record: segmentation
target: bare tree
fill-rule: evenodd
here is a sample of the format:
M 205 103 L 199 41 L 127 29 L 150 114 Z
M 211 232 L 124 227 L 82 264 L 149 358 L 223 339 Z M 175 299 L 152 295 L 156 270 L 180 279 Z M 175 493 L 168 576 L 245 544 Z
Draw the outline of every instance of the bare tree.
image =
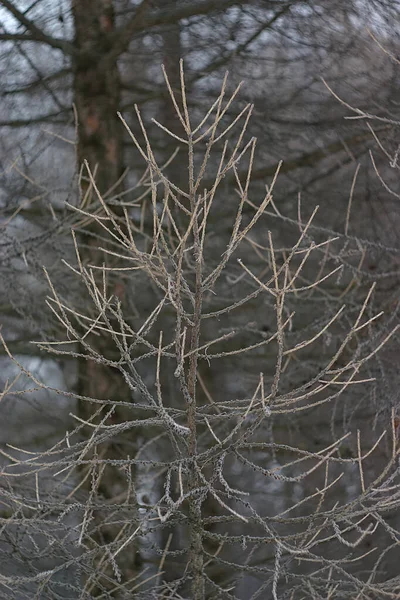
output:
M 180 138 L 187 148 L 188 189 L 182 189 L 167 178 L 155 157 L 139 109 L 137 114 L 144 141 L 142 145 L 121 117 L 147 169 L 137 192 L 137 203 L 151 197 L 153 237 L 141 236 L 123 203 L 114 208 L 105 202 L 87 162 L 87 174 L 102 211 L 75 209 L 81 218 L 93 220 L 113 245 L 103 245 L 104 256 L 120 256 L 121 265 L 85 264 L 74 234 L 75 260 L 64 264 L 86 289 L 90 302 L 83 313 L 61 296 L 49 277 L 49 306 L 65 332 L 65 338 L 37 344 L 55 356 L 76 355 L 76 343 L 80 346 L 79 358 L 117 371 L 127 384 L 133 399 L 72 396 L 93 406 L 86 419 L 74 413 L 75 426 L 44 453 L 23 454 L 23 449 L 10 448 L 3 471 L 3 498 L 11 514 L 4 523 L 10 545 L 26 556 L 31 544 L 57 563 L 49 569 L 39 569 L 32 560 L 23 576 L 2 575 L 1 585 L 21 592 L 31 585 L 42 598 L 72 593 L 76 598 L 103 597 L 213 598 L 305 597 L 394 597 L 399 593 L 397 577 L 385 577 L 380 571 L 389 550 L 398 552 L 398 541 L 387 542 L 393 531 L 389 516 L 397 507 L 398 448 L 395 413 L 388 430 L 366 436 L 352 428 L 317 451 L 311 443 L 294 447 L 286 423 L 307 413 L 311 431 L 320 406 L 331 407 L 333 428 L 339 404 L 355 400 L 358 386 L 364 395 L 373 381 L 366 375 L 368 364 L 398 329 L 378 326 L 383 314 L 373 310 L 375 285 L 367 291 L 361 307 L 352 307 L 352 267 L 339 260 L 349 238 L 324 237 L 311 218 L 298 220 L 296 239 L 291 247 L 279 247 L 270 228 L 276 174 L 259 201 L 252 195 L 250 184 L 256 139 L 244 137 L 252 109 L 248 105 L 227 125 L 222 123 L 239 90 L 226 98 L 226 79 L 219 96 L 196 125 L 190 119 L 182 70 L 180 105 L 166 80 L 185 137 Z M 153 291 L 147 311 L 134 324 L 117 295 L 108 289 L 109 275 L 126 272 L 138 287 L 148 280 Z M 220 195 L 221 183 L 229 171 L 235 175 L 238 193 L 237 208 L 228 238 L 216 241 L 209 225 Z M 217 395 L 200 396 L 199 364 L 228 375 Z M 150 545 L 150 572 L 128 574 L 126 559 L 138 542 Z M 162 478 L 163 495 L 138 502 L 132 469 L 145 475 L 146 482 Z M 14 358 L 2 338 L 7 354 L 35 386 L 13 391 L 16 381 L 8 383 L 4 393 L 22 395 L 49 388 Z M 120 471 L 125 484 L 111 499 L 102 493 L 102 480 L 109 464 Z M 317 331 L 304 324 L 304 313 L 295 314 L 301 298 L 321 307 Z M 128 434 L 133 449 L 118 460 L 103 452 Z M 162 529 L 180 534 L 181 548 L 172 551 L 157 544 Z M 221 156 L 212 188 L 202 188 L 215 151 Z M 318 348 L 322 363 L 315 374 L 306 374 L 310 347 Z M 82 494 L 82 483 L 73 475 L 86 464 L 89 495 Z M 304 365 L 305 381 L 294 388 L 291 384 L 298 365 Z M 257 315 L 268 314 L 269 330 L 259 331 Z M 383 457 L 389 449 L 377 473 L 370 458 L 376 453 Z M 225 366 L 233 360 L 241 385 L 229 380 L 234 372 Z M 163 387 L 164 372 L 172 373 L 176 385 Z M 238 163 L 248 162 L 247 176 L 239 177 Z M 202 161 L 195 165 L 195 146 L 204 153 Z M 136 430 L 144 432 L 140 449 L 136 447 Z M 206 508 L 209 497 L 217 508 L 212 516 Z M 316 272 L 313 254 L 324 259 Z M 126 421 L 112 418 L 124 408 Z M 244 218 L 244 206 L 251 207 L 251 219 Z M 342 283 L 330 284 L 344 269 Z M 71 392 L 53 388 L 56 394 L 71 396 Z M 363 332 L 369 332 L 371 344 L 363 342 Z M 312 481 L 313 492 L 307 492 L 306 480 Z M 56 477 L 42 483 L 45 472 Z M 369 564 L 368 572 L 352 565 Z M 73 566 L 84 578 L 72 577 Z M 173 569 L 173 579 L 164 576 L 167 569 Z M 175 216 L 177 208 L 184 217 L 180 222 Z M 99 347 L 114 351 L 101 355 Z M 236 141 L 226 139 L 236 130 Z M 250 309 L 256 321 L 247 321 Z M 26 541 L 17 545 L 22 531 Z M 243 320 L 242 306 L 249 307 Z
M 360 74 L 367 59 L 349 67 L 348 54 L 360 50 L 360 30 L 349 16 L 363 14 L 357 3 L 338 3 L 179 2 L 76 2 L 56 8 L 39 1 L 27 6 L 4 0 L 0 3 L 6 16 L 0 36 L 12 75 L 21 68 L 23 81 L 14 80 L 4 91 L 7 109 L 2 126 L 17 133 L 22 163 L 15 161 L 11 136 L 4 141 L 4 237 L 2 241 L 7 347 L 21 365 L 20 355 L 39 355 L 42 347 L 25 344 L 30 334 L 45 342 L 74 342 L 51 356 L 72 367 L 73 383 L 67 387 L 78 429 L 64 438 L 66 458 L 51 458 L 55 473 L 66 467 L 81 525 L 79 559 L 71 552 L 70 561 L 84 570 L 84 589 L 93 596 L 146 589 L 141 561 L 169 567 L 149 583 L 161 596 L 182 583 L 182 593 L 224 594 L 235 571 L 246 574 L 234 593 L 243 597 L 241 586 L 257 579 L 268 589 L 269 564 L 277 559 L 273 591 L 276 595 L 282 555 L 290 565 L 301 556 L 274 531 L 275 555 L 265 553 L 262 539 L 254 543 L 248 564 L 237 571 L 235 542 L 247 543 L 240 525 L 251 518 L 247 506 L 229 498 L 234 472 L 251 488 L 263 486 L 245 474 L 250 465 L 265 478 L 276 472 L 269 462 L 265 471 L 246 440 L 240 456 L 228 445 L 248 427 L 255 444 L 265 444 L 259 419 L 266 413 L 261 387 L 276 386 L 271 394 L 289 405 L 304 402 L 302 409 L 276 408 L 267 429 L 271 456 L 287 453 L 287 437 L 301 453 L 310 441 L 310 427 L 316 447 L 303 461 L 344 471 L 343 495 L 348 493 L 349 472 L 357 462 L 368 466 L 371 454 L 360 460 L 362 443 L 370 448 L 396 417 L 395 379 L 388 380 L 387 354 L 366 362 L 397 323 L 395 234 L 388 245 L 365 234 L 363 200 L 378 193 L 369 180 L 388 156 L 369 162 L 368 149 L 377 140 L 359 123 L 342 126 L 338 99 L 321 100 L 320 61 L 331 89 L 342 96 L 355 87 L 351 68 L 359 75 L 363 115 L 386 103 L 386 82 L 393 77 L 377 64 L 380 77 L 375 86 Z M 223 109 L 214 125 L 204 123 L 197 135 L 208 134 L 196 144 L 180 99 L 195 122 L 202 122 L 205 104 L 222 102 L 216 82 L 227 64 L 232 71 L 231 93 L 243 72 L 251 85 L 239 96 L 244 115 L 253 101 L 256 115 L 248 131 L 261 137 L 259 162 L 252 156 L 252 178 L 259 186 L 251 188 L 240 139 L 235 158 L 221 165 L 214 153 L 224 141 L 215 125 L 226 128 L 225 138 L 230 140 L 236 115 L 233 102 Z M 325 490 L 316 470 L 301 476 L 285 454 L 291 477 L 275 480 L 289 489 L 276 495 L 289 498 L 297 481 L 301 489 L 300 519 L 311 528 L 307 506 L 313 506 L 315 488 Z M 35 150 L 46 166 L 59 155 L 57 168 L 47 168 L 56 181 L 68 165 L 65 182 L 70 181 L 75 159 L 79 169 L 73 188 L 45 184 L 28 149 Z M 43 262 L 59 300 L 53 308 L 63 317 L 57 326 L 38 301 L 43 292 Z M 309 221 L 313 196 L 319 196 L 329 180 L 325 206 L 340 197 L 342 210 Z M 146 116 L 156 106 L 165 129 L 156 135 L 156 124 L 149 125 L 150 153 L 140 120 L 132 121 L 138 99 Z M 122 106 L 149 170 L 140 179 L 130 137 L 116 113 Z M 254 195 L 276 171 L 284 155 L 276 190 L 260 213 Z M 381 327 L 357 326 L 360 312 L 374 318 L 373 305 L 393 312 Z M 163 56 L 178 111 L 167 90 L 162 91 L 155 64 Z M 370 480 L 386 469 L 384 441 L 375 450 Z M 361 440 L 346 438 L 343 454 L 329 456 L 339 438 L 353 430 L 356 422 Z M 345 376 L 359 370 L 378 382 L 355 386 Z M 184 54 L 189 65 L 186 86 L 182 91 L 177 59 Z M 323 593 L 331 584 L 315 573 L 312 594 Z M 312 418 L 303 418 L 314 392 L 321 405 Z M 220 348 L 212 369 L 207 365 L 217 329 Z M 272 246 L 261 224 L 267 217 L 275 225 Z M 81 263 L 68 271 L 60 270 L 60 258 L 71 265 L 77 248 Z M 361 589 L 362 576 L 347 589 L 343 579 L 338 595 Z M 313 287 L 316 268 L 322 277 L 339 266 L 338 273 Z M 42 144 L 41 124 L 52 127 L 51 143 Z M 21 100 L 32 97 L 32 113 L 21 116 Z M 275 266 L 279 279 L 265 284 L 264 271 Z M 76 152 L 72 160 L 60 152 L 66 139 Z M 142 512 L 149 520 L 148 546 L 143 542 Z M 214 279 L 216 288 L 196 288 L 196 280 Z M 277 519 L 284 508 L 273 503 L 268 518 Z M 387 136 L 389 123 L 380 121 L 376 137 Z M 188 401 L 196 395 L 199 407 L 182 408 L 182 397 Z M 64 488 L 57 487 L 56 506 L 66 503 Z M 323 328 L 340 311 L 342 297 L 348 305 L 327 330 Z M 141 502 L 141 493 L 153 475 L 155 484 Z M 210 448 L 226 438 L 227 454 Z M 225 541 L 224 520 L 236 520 Z M 131 366 L 144 385 L 132 384 Z M 138 272 L 132 278 L 127 253 Z M 133 535 L 128 551 L 117 551 Z M 45 462 L 37 473 L 54 471 Z M 233 199 L 239 194 L 241 206 L 237 213 Z M 336 386 L 340 393 L 328 395 L 328 386 Z M 206 138 L 212 143 L 209 152 L 201 146 Z M 338 365 L 327 367 L 338 351 Z M 263 507 L 256 503 L 256 513 L 264 518 Z M 12 491 L 12 499 L 18 503 L 20 491 Z M 392 209 L 383 223 L 393 223 Z M 231 261 L 233 250 L 243 263 Z M 66 323 L 70 340 L 62 337 Z M 60 570 L 69 562 L 63 554 Z M 293 199 L 302 187 L 298 205 Z M 183 296 L 175 299 L 176 285 Z M 330 26 L 320 27 L 322 17 Z

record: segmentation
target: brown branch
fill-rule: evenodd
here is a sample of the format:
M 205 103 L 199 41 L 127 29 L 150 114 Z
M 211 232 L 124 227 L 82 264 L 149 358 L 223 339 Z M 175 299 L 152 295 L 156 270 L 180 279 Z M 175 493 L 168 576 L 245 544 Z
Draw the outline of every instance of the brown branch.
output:
M 371 138 L 369 131 L 368 133 L 360 133 L 347 137 L 343 140 L 339 140 L 328 145 L 323 148 L 320 148 L 311 152 L 305 153 L 294 159 L 283 162 L 279 172 L 281 175 L 302 168 L 307 167 L 311 168 L 323 160 L 333 155 L 346 150 L 346 147 L 355 147 Z M 262 168 L 256 169 L 252 172 L 252 181 L 259 180 L 269 176 L 273 176 L 276 172 L 277 166 L 279 162 Z M 204 181 L 204 186 L 208 189 L 212 185 L 212 181 Z M 234 177 L 232 176 L 225 178 L 230 182 L 234 183 Z M 239 178 L 245 177 L 245 173 L 239 173 Z M 381 130 L 387 130 L 387 127 Z
M 313 167 L 318 163 L 327 158 L 333 155 L 346 150 L 346 146 L 353 147 L 365 142 L 371 137 L 369 132 L 361 133 L 346 137 L 344 140 L 339 140 L 319 149 L 303 154 L 297 158 L 284 162 L 280 170 L 280 174 L 284 174 L 303 167 Z M 252 177 L 253 180 L 261 179 L 274 174 L 276 170 L 276 165 L 272 165 L 254 170 Z
M 202 77 L 203 77 L 227 64 L 233 57 L 238 56 L 265 31 L 271 27 L 281 17 L 285 15 L 292 8 L 292 3 L 285 6 L 278 11 L 267 21 L 262 23 L 252 35 L 247 40 L 240 44 L 233 50 L 226 55 L 212 61 L 201 71 L 201 76 L 197 75 L 196 81 Z
M 60 110 L 53 113 L 48 114 L 30 118 L 26 119 L 12 119 L 8 120 L 0 121 L 0 127 L 17 127 L 30 126 L 35 124 L 46 123 L 65 123 L 65 120 L 58 120 L 57 118 L 66 113 L 71 111 L 68 107 L 63 110 Z
M 14 3 L 9 0 L 0 0 L 0 5 L 4 6 L 26 30 L 30 32 L 31 37 L 27 36 L 24 34 L 12 34 L 4 33 L 0 34 L 0 40 L 6 40 L 8 35 L 8 41 L 28 41 L 44 43 L 52 47 L 60 50 L 67 54 L 72 55 L 76 53 L 74 46 L 69 41 L 53 37 L 44 32 L 38 27 L 22 12 L 16 7 Z
M 64 68 L 44 78 L 41 77 L 28 83 L 24 86 L 12 89 L 6 89 L 0 93 L 3 96 L 22 94 L 33 91 L 36 88 L 43 86 L 44 79 L 47 85 L 49 82 L 56 81 L 71 74 L 71 70 L 67 68 Z
M 194 2 L 177 8 L 167 9 L 163 9 L 150 14 L 147 10 L 149 6 L 149 0 L 143 0 L 131 20 L 127 24 L 116 31 L 113 37 L 114 43 L 107 57 L 107 61 L 112 62 L 122 54 L 128 47 L 133 35 L 153 27 L 173 24 L 183 19 L 187 19 L 196 16 L 206 15 L 211 12 L 222 12 L 230 7 L 238 4 L 238 0 L 203 0 L 198 2 Z M 247 4 L 248 0 L 242 0 L 239 4 Z

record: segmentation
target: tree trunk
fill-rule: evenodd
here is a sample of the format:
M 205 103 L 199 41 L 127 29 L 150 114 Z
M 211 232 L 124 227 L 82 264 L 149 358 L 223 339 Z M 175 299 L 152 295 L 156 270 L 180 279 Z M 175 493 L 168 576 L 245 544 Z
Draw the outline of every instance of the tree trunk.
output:
M 118 179 L 122 171 L 122 147 L 121 140 L 122 128 L 116 112 L 120 109 L 120 84 L 117 60 L 108 58 L 108 53 L 111 48 L 111 35 L 114 29 L 114 12 L 112 0 L 73 0 L 72 7 L 75 26 L 75 45 L 79 51 L 74 64 L 74 98 L 78 119 L 78 160 L 80 165 L 86 158 L 92 171 L 96 170 L 96 181 L 100 192 L 104 194 Z
M 73 0 L 72 9 L 75 27 L 75 46 L 78 51 L 73 65 L 74 81 L 74 100 L 78 123 L 77 157 L 79 168 L 86 159 L 100 192 L 103 196 L 117 183 L 123 171 L 122 144 L 122 126 L 117 115 L 120 99 L 120 83 L 117 60 L 108 56 L 111 45 L 110 37 L 114 31 L 114 10 L 112 0 Z M 98 549 L 87 568 L 85 587 L 92 597 L 100 594 L 111 587 L 116 588 L 115 573 L 108 557 L 129 535 L 137 526 L 136 497 L 134 487 L 135 476 L 131 466 L 122 462 L 135 456 L 137 428 L 132 432 L 120 433 L 97 447 L 91 455 L 85 455 L 85 460 L 92 458 L 95 452 L 103 461 L 104 471 L 94 465 L 83 465 L 81 470 L 82 486 L 90 500 L 91 506 L 95 505 L 89 533 L 89 546 Z M 100 421 L 113 402 L 115 408 L 111 423 L 120 423 L 132 418 L 132 413 L 119 406 L 120 402 L 131 402 L 131 390 L 119 371 L 103 364 L 82 359 L 79 364 L 78 393 L 82 397 L 105 401 L 103 411 L 94 418 L 94 414 L 99 408 L 99 404 L 80 399 L 78 412 L 81 419 L 95 423 Z M 105 236 L 105 232 L 93 221 L 79 237 L 82 262 L 86 264 L 110 264 L 109 256 L 99 251 L 98 235 Z M 137 574 L 139 559 L 137 550 L 132 541 L 118 556 L 117 563 L 121 576 L 120 586 Z M 118 351 L 108 335 L 86 338 L 97 353 L 107 359 L 115 359 Z M 84 168 L 81 189 L 85 211 L 89 205 L 95 206 L 98 201 Z M 107 280 L 107 295 L 116 294 L 121 299 L 123 295 L 123 283 L 113 275 Z M 117 510 L 116 505 L 124 505 L 118 516 L 105 512 L 104 505 L 111 498 L 115 499 L 113 511 Z M 126 522 L 120 523 L 124 517 L 128 523 L 123 536 L 116 539 Z M 118 208 L 114 204 L 111 209 L 118 217 Z M 131 505 L 125 503 L 127 494 L 131 496 Z M 85 432 L 88 437 L 93 434 L 93 428 Z M 114 187 L 112 195 L 118 192 L 118 188 Z M 115 461 L 120 461 L 120 466 L 115 466 Z

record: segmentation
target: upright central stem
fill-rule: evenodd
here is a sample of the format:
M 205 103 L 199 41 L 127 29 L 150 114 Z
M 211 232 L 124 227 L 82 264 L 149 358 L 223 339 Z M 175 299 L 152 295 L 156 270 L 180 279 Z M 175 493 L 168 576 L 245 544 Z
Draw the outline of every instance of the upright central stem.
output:
M 189 453 L 191 460 L 189 475 L 189 490 L 194 494 L 190 497 L 189 506 L 190 546 L 189 571 L 192 577 L 192 600 L 203 600 L 205 592 L 204 588 L 202 530 L 201 498 L 194 492 L 200 487 L 197 460 L 196 395 L 197 371 L 203 295 L 202 284 L 202 254 L 197 215 L 193 222 L 193 236 L 194 240 L 193 249 L 195 268 L 194 311 L 191 333 L 189 368 L 188 379 L 188 390 L 191 401 L 188 407 L 188 426 L 190 430 Z M 194 174 L 193 143 L 189 138 L 189 187 L 191 211 L 193 216 L 197 210 L 194 186 Z

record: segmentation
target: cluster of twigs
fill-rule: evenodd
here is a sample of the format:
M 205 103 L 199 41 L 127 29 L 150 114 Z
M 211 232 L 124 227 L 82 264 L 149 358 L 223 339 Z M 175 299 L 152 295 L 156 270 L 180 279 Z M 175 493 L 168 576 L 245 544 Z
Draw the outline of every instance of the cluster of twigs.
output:
M 97 251 L 104 259 L 92 264 L 82 257 L 78 234 L 72 231 L 76 257 L 62 267 L 71 270 L 87 296 L 85 312 L 62 298 L 49 275 L 48 305 L 65 336 L 37 345 L 52 356 L 99 364 L 119 374 L 130 388 L 132 402 L 120 402 L 116 394 L 106 400 L 57 389 L 28 371 L 4 345 L 10 358 L 34 385 L 22 390 L 15 389 L 17 380 L 7 383 L 4 393 L 25 396 L 41 389 L 70 398 L 74 425 L 47 451 L 30 451 L 9 445 L 1 474 L 2 532 L 1 552 L 9 557 L 0 570 L 1 597 L 30 598 L 272 598 L 398 598 L 400 581 L 382 575 L 387 554 L 398 547 L 398 534 L 387 516 L 398 510 L 399 496 L 397 431 L 394 410 L 380 434 L 349 428 L 316 450 L 312 442 L 313 414 L 330 418 L 341 402 L 350 402 L 374 384 L 365 367 L 396 331 L 373 327 L 385 316 L 373 312 L 374 284 L 356 308 L 351 292 L 361 289 L 357 266 L 351 266 L 349 279 L 342 282 L 344 267 L 334 246 L 343 242 L 332 236 L 316 241 L 315 211 L 303 221 L 300 208 L 296 239 L 290 247 L 281 247 L 270 230 L 279 211 L 272 196 L 279 169 L 260 201 L 252 200 L 251 177 L 256 141 L 245 137 L 252 106 L 245 106 L 231 122 L 225 121 L 240 88 L 226 98 L 228 84 L 225 77 L 220 94 L 196 127 L 190 120 L 182 64 L 180 98 L 165 79 L 183 132 L 179 135 L 157 125 L 187 149 L 187 185 L 181 187 L 166 176 L 167 165 L 160 166 L 137 108 L 142 140 L 123 122 L 147 167 L 133 201 L 120 200 L 118 207 L 105 201 L 87 164 L 93 203 L 72 207 L 83 223 L 92 222 L 102 234 Z M 232 198 L 222 182 L 228 174 L 235 179 L 237 206 L 227 239 L 215 240 L 214 207 L 226 202 L 228 223 Z M 100 489 L 105 469 L 110 465 L 121 473 L 119 484 L 107 498 Z M 305 416 L 309 423 L 307 443 L 294 445 L 291 427 Z M 312 314 L 303 326 L 298 319 L 298 306 L 320 307 L 320 315 Z M 148 285 L 145 310 L 130 310 L 146 281 Z M 87 420 L 76 413 L 75 401 L 93 407 Z M 309 354 L 314 348 L 319 357 L 316 371 L 309 373 Z M 120 444 L 120 459 L 110 459 L 104 448 Z M 208 190 L 201 184 L 214 168 L 214 179 Z M 374 469 L 374 455 L 386 458 L 378 470 Z M 297 371 L 303 371 L 303 380 L 294 384 Z M 239 168 L 247 161 L 246 173 Z M 263 328 L 260 317 L 270 324 Z

